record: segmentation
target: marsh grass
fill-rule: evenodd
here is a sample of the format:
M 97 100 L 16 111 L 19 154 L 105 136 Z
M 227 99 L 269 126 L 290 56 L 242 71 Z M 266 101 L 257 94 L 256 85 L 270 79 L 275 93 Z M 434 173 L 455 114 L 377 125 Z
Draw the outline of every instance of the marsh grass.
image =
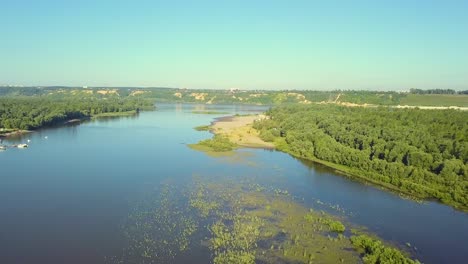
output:
M 226 152 L 234 150 L 237 146 L 237 145 L 231 142 L 228 137 L 225 136 L 220 134 L 216 134 L 212 137 L 214 138 L 202 140 L 196 144 L 189 144 L 189 148 L 190 147 L 194 149 L 202 151 L 215 152 Z
M 273 191 L 267 192 L 265 188 L 257 184 L 253 184 L 246 187 L 228 183 L 229 189 L 220 185 L 211 184 L 207 185 L 199 185 L 203 193 L 211 195 L 201 195 L 195 191 L 191 199 L 197 200 L 201 198 L 205 201 L 190 202 L 196 204 L 200 212 L 205 216 L 207 211 L 203 208 L 209 208 L 214 199 L 224 205 L 209 213 L 213 223 L 208 227 L 211 233 L 210 244 L 214 254 L 214 263 L 220 264 L 231 263 L 230 259 L 235 258 L 240 261 L 236 263 L 254 263 L 260 261 L 267 263 L 308 263 L 317 257 L 332 262 L 344 259 L 354 262 L 358 262 L 358 255 L 354 252 L 341 250 L 345 247 L 353 247 L 348 239 L 329 239 L 327 233 L 331 229 L 322 220 L 325 216 L 321 213 L 310 210 L 293 201 L 291 197 L 284 195 L 279 195 Z M 249 236 L 241 230 L 248 230 Z
M 128 245 L 123 249 L 120 255 L 108 257 L 106 260 L 111 263 L 165 263 L 169 262 L 179 254 L 185 251 L 189 248 L 191 236 L 198 230 L 198 221 L 190 214 L 188 205 L 179 204 L 179 198 L 182 194 L 167 185 L 163 185 L 162 187 L 151 192 L 144 198 L 135 205 L 135 207 L 126 220 L 122 227 Z
M 354 246 L 363 254 L 363 261 L 365 264 L 382 263 L 393 263 L 414 264 L 421 263 L 417 260 L 412 260 L 405 254 L 401 251 L 393 247 L 386 245 L 381 241 L 377 239 L 370 236 L 361 234 L 356 236 L 351 237 L 351 241 Z
M 195 130 L 200 131 L 208 131 L 212 128 L 211 127 L 210 125 L 203 125 L 195 127 L 194 128 Z

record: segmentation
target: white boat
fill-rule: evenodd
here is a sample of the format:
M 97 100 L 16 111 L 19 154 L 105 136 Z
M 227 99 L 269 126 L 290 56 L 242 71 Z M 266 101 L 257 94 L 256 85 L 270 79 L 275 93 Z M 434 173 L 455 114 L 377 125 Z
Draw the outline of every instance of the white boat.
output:
M 26 144 L 18 144 L 17 147 L 20 148 L 26 148 L 29 146 Z
M 6 150 L 6 147 L 4 146 L 0 146 L 0 151 L 2 151 Z

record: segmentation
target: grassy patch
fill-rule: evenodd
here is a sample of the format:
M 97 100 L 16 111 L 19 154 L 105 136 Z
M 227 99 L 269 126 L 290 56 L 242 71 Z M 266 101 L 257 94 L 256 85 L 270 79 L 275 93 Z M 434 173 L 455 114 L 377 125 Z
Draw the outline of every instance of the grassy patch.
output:
M 351 237 L 351 241 L 354 246 L 364 254 L 363 259 L 364 264 L 385 263 L 394 263 L 413 264 L 420 263 L 419 261 L 410 259 L 398 249 L 385 245 L 380 241 L 376 239 L 370 237 L 366 235 L 360 235 Z
M 200 131 L 208 131 L 212 128 L 211 127 L 210 125 L 204 125 L 200 126 L 194 127 L 195 130 Z
M 232 151 L 214 151 L 209 147 L 197 144 L 188 144 L 187 146 L 192 149 L 198 151 L 202 152 L 211 157 L 218 158 L 222 158 L 227 157 L 229 158 L 235 156 L 236 152 Z
M 237 145 L 233 143 L 225 136 L 220 134 L 216 134 L 213 138 L 204 140 L 201 141 L 196 144 L 190 144 L 189 146 L 198 150 L 207 150 L 215 152 L 225 152 L 234 150 L 237 146 Z

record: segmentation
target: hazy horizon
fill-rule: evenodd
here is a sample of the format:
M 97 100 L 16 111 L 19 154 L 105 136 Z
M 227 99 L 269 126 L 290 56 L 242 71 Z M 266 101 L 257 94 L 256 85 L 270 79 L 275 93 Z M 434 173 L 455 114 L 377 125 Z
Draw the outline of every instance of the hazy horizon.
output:
M 177 89 L 200 90 L 220 90 L 220 91 L 224 90 L 228 91 L 232 89 L 242 91 L 308 91 L 331 92 L 341 91 L 344 92 L 358 91 L 381 92 L 387 92 L 408 93 L 412 88 L 416 89 L 425 90 L 433 90 L 431 89 L 424 89 L 416 88 L 412 87 L 408 89 L 394 90 L 396 89 L 385 89 L 381 90 L 369 89 L 286 89 L 267 89 L 269 88 L 261 89 L 253 89 L 229 88 L 199 88 L 177 87 L 148 86 L 80 86 L 58 85 L 8 85 L 0 84 L 0 88 L 10 87 L 13 88 L 36 87 L 39 88 L 61 87 L 68 89 L 72 89 L 76 88 L 81 89 L 121 89 L 125 88 L 138 89 Z M 433 88 L 436 89 L 449 90 L 453 90 L 456 92 L 466 91 L 462 89 L 440 88 Z
M 407 91 L 411 88 L 468 90 L 468 16 L 468 1 L 427 1 L 423 2 L 393 1 L 380 2 L 370 1 L 343 2 L 339 1 L 292 1 L 242 1 L 230 2 L 208 1 L 141 1 L 124 3 L 120 1 L 91 1 L 67 2 L 46 0 L 48 1 L 3 2 L 2 9 L 5 23 L 0 24 L 0 34 L 5 38 L 0 44 L 0 85 L 46 86 L 143 87 L 167 87 L 197 89 L 286 90 L 350 90 Z

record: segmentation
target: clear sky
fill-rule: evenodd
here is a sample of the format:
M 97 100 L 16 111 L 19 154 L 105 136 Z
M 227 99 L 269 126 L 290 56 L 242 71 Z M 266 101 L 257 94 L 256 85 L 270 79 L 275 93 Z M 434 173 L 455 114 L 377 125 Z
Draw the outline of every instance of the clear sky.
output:
M 27 0 L 0 0 L 0 84 L 94 86 L 154 86 L 200 88 L 285 89 L 353 89 L 396 90 L 440 88 L 468 89 L 468 1 L 431 0 L 313 1 L 276 0 L 263 1 L 247 0 L 188 1 L 168 0 L 126 1 L 110 0 L 77 1 Z

